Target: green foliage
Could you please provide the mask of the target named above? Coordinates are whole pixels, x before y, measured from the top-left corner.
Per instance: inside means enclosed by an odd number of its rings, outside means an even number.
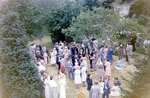
[[[85,2],[84,6],[91,10],[95,7],[99,7],[100,6],[100,2],[97,0],[84,0]]]
[[[3,97],[1,98],[41,98],[42,87],[43,85],[38,71],[35,64],[31,61],[31,53],[30,53],[28,48],[27,47],[27,37],[24,29],[20,20],[19,14],[16,12],[14,12],[4,8],[1,12],[0,15],[0,40],[0,65],[1,68],[0,73],[0,80],[2,83],[2,91]]]
[[[72,19],[77,16],[79,15],[80,11],[80,6],[77,5],[77,3],[67,2],[67,3],[59,7],[57,7],[53,9],[50,11],[48,19],[46,23],[48,24],[48,28],[52,38],[52,41],[55,42],[61,40],[66,40],[64,39],[68,40],[69,39],[64,37],[66,36],[63,34],[62,34],[61,30],[64,29],[68,28],[72,22]]]
[[[36,38],[40,38],[45,32],[44,30],[43,32],[43,28],[46,26],[43,26],[47,17],[43,10],[39,8],[39,7],[29,0],[9,0],[8,7],[9,10],[14,11],[19,13],[22,24],[23,24],[28,37],[28,38],[32,40]]]
[[[86,37],[90,37],[91,35],[95,36],[100,40],[107,40],[111,42],[113,42],[120,38],[127,38],[125,37],[129,35],[130,34],[126,33],[127,34],[118,34],[117,32],[126,31],[128,31],[132,33],[136,32],[141,33],[145,32],[144,31],[143,26],[139,25],[136,21],[129,19],[125,19],[121,17],[114,12],[113,10],[101,8],[97,8],[93,11],[81,12],[81,13],[69,28],[63,30],[63,34],[64,32],[66,36],[70,36],[72,37],[74,41],[80,42]]]

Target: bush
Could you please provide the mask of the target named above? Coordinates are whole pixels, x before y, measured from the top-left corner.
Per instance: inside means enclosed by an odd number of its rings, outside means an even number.
[[[0,39],[1,37],[0,44],[1,48],[0,49],[0,65],[1,69],[0,72],[0,76],[2,84],[3,89],[3,98],[41,98],[42,87],[43,85],[38,71],[35,64],[31,61],[31,55],[28,48],[27,47],[27,39],[26,35],[25,30],[24,30],[19,18],[19,14],[16,12],[11,11],[4,9],[0,15]]]

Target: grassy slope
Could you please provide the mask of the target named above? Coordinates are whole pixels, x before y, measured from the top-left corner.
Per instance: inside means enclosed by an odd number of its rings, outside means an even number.
[[[131,81],[132,77],[130,73],[135,73],[133,72],[137,69],[132,65],[128,65],[126,62],[126,65],[124,69],[125,70],[120,71],[115,69],[114,67],[118,60],[118,57],[116,56],[114,56],[114,62],[112,66],[111,65],[112,69],[112,74],[110,82],[111,82],[111,86],[113,86],[113,79],[114,77],[118,77],[121,81],[122,82],[122,86],[121,86],[122,88],[127,90],[130,91],[128,86],[129,86],[127,81]],[[83,92],[86,96],[86,98],[88,98],[88,90],[87,92],[86,87],[82,87],[82,85],[80,89],[76,89],[75,85],[73,80],[68,80],[68,75],[66,75],[67,79],[67,83],[66,88],[67,98],[77,98],[77,95],[81,92]],[[51,66],[51,64],[48,64],[47,67],[47,73],[50,75],[54,75],[54,81],[55,79],[58,84],[58,80],[57,67]],[[37,40],[33,42],[38,44],[39,43],[48,47],[50,51],[52,49],[52,45],[51,43],[50,45],[51,41],[49,37],[46,37],[42,39],[42,41]],[[92,72],[93,80],[97,79],[98,72],[96,71],[97,72]]]

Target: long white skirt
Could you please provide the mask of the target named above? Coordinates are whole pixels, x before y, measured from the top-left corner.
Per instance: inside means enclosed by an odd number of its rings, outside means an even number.
[[[66,94],[65,85],[60,85],[60,98],[66,98]]]
[[[52,56],[51,59],[51,64],[56,64],[56,56]]]
[[[50,93],[49,86],[47,84],[45,87],[45,98],[50,98]]]

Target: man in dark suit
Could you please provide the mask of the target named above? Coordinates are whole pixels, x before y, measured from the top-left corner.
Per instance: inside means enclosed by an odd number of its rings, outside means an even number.
[[[75,45],[74,43],[71,49],[71,54],[73,66],[75,66],[75,55],[78,54],[78,49]]]
[[[110,90],[111,87],[108,79],[105,77],[104,79],[105,81],[103,91],[102,98],[105,98],[106,95],[106,98],[109,98]]]

